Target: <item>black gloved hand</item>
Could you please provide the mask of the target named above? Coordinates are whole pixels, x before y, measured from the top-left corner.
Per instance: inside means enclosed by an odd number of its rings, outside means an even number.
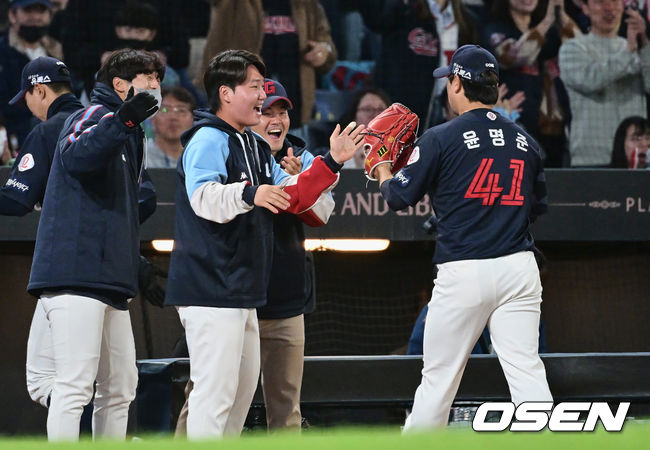
[[[139,288],[143,297],[152,305],[162,308],[164,304],[165,295],[165,291],[158,283],[157,277],[167,278],[167,273],[157,267],[144,257],[140,255],[140,261],[138,273],[138,280]]]
[[[134,89],[132,86],[128,94],[127,98],[117,111],[116,114],[121,121],[129,128],[133,128],[137,126],[146,119],[155,113],[158,109],[156,97],[146,92],[141,92],[134,96]]]

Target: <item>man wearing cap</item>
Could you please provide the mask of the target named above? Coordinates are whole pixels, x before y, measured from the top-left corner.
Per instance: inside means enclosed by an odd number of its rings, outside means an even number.
[[[32,116],[26,107],[20,104],[11,106],[7,103],[13,94],[20,89],[21,77],[21,70],[29,62],[41,56],[52,56],[62,61],[63,57],[61,44],[48,35],[49,26],[52,20],[52,5],[50,0],[9,0],[9,6],[8,17],[10,26],[6,34],[0,37],[0,59],[2,67],[0,74],[0,110],[6,117],[8,134],[16,136],[20,147],[35,122],[31,122]]]
[[[14,105],[23,101],[35,117],[41,121],[27,136],[22,146],[7,182],[0,190],[0,214],[5,215],[22,216],[32,211],[35,204],[42,204],[47,180],[58,137],[66,119],[72,113],[84,107],[71,92],[70,75],[64,63],[52,57],[39,57],[26,65],[22,72],[20,91],[8,103]]]
[[[538,144],[521,128],[493,111],[498,95],[498,64],[493,55],[477,45],[465,45],[455,51],[449,66],[435,69],[434,78],[448,78],[446,87],[451,108],[459,117],[428,130],[420,137],[406,166],[393,176],[386,165],[378,166],[377,171],[381,193],[392,209],[399,210],[415,204],[427,193],[438,218],[438,233],[434,258],[438,272],[425,324],[422,381],[415,394],[413,409],[404,426],[404,431],[445,426],[470,352],[486,324],[509,386],[513,403],[519,404],[525,401],[552,401],[543,364],[538,354],[538,333],[542,289],[528,225],[539,215],[546,211],[546,188]]]
[[[70,75],[64,63],[52,57],[39,57],[26,65],[22,72],[21,89],[9,103],[14,104],[24,101],[31,112],[41,121],[27,136],[16,159],[7,182],[0,190],[0,215],[22,216],[32,211],[37,204],[42,205],[50,169],[58,138],[68,116],[84,107],[71,92]],[[27,386],[31,399],[47,407],[54,374],[53,363],[49,355],[51,348],[51,339],[49,333],[49,325],[42,306],[39,300],[36,306],[30,330],[27,348],[26,373]]]

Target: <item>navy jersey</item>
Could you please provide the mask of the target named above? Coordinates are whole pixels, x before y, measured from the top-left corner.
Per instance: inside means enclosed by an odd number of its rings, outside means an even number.
[[[59,134],[68,116],[84,107],[73,94],[68,93],[60,96],[52,102],[47,113],[47,120],[37,125],[29,134],[25,140],[7,181],[0,191],[0,214],[21,215],[31,212],[36,204],[42,204],[48,177]],[[13,207],[16,212],[12,213],[3,206],[10,208],[13,203],[23,207],[19,208]]]
[[[537,143],[521,128],[489,109],[476,109],[467,112],[449,122],[427,130],[417,142],[408,164],[391,179],[382,184],[381,191],[391,208],[399,209],[416,204],[427,192],[438,220],[434,262],[439,263],[459,260],[492,258],[532,249],[534,243],[529,230],[530,223],[539,215],[546,211],[546,189],[541,157]]]

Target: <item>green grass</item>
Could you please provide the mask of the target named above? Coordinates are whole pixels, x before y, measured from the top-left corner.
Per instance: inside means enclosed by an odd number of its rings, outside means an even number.
[[[263,432],[249,433],[238,439],[232,438],[209,442],[191,442],[158,436],[144,436],[139,440],[132,440],[124,443],[107,441],[95,442],[84,440],[77,444],[48,444],[44,438],[7,438],[0,440],[0,450],[55,450],[72,448],[77,449],[110,450],[119,449],[141,450],[202,449],[255,450],[274,449],[281,450],[322,450],[343,449],[366,450],[457,449],[488,450],[550,450],[586,448],[590,450],[611,449],[645,449],[650,438],[650,424],[627,423],[622,433],[608,433],[602,430],[590,433],[553,433],[549,432],[535,433],[477,433],[468,428],[451,429],[429,433],[401,435],[397,428],[359,428],[311,429],[300,435],[278,433],[270,436]]]

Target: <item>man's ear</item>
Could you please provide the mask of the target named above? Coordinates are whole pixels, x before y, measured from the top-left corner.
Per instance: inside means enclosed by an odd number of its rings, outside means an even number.
[[[39,99],[44,100],[47,95],[47,89],[43,84],[38,84],[34,86],[34,92],[38,97]]]
[[[119,77],[113,77],[112,84],[114,86],[112,86],[115,91],[122,96],[126,97],[127,94],[132,84],[123,79]]]
[[[234,92],[230,87],[223,85],[219,87],[219,92],[220,98],[223,103],[229,103],[232,101],[232,97],[234,94]]]
[[[451,86],[452,90],[455,94],[459,94],[462,90],[462,84],[459,76],[455,76],[452,81]]]

